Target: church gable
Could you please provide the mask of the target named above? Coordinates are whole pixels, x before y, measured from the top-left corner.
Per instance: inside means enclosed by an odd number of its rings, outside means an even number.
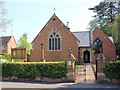
[[[114,44],[103,31],[98,27],[96,27],[93,31],[93,38],[94,36],[93,40],[94,38],[93,42],[96,38],[101,38],[102,40],[103,41],[108,43],[109,44],[114,45]]]
[[[96,27],[92,32],[93,38],[93,42],[97,41],[96,40],[96,39],[101,41],[102,42],[102,46],[101,47],[103,53],[104,53],[106,60],[114,60],[116,57],[116,50],[115,45],[108,37],[99,27]]]
[[[78,40],[76,38],[70,31],[67,26],[65,26],[59,18],[54,14],[50,19],[39,33],[35,38],[32,43],[33,47],[33,49],[31,53],[32,60],[34,59],[33,57],[37,58],[37,61],[39,61],[41,57],[41,54],[38,54],[42,52],[41,49],[41,43],[45,44],[44,45],[44,55],[45,59],[50,61],[51,60],[65,60],[67,56],[68,52],[68,48],[72,48],[73,50],[74,55],[76,52],[77,54],[77,44]],[[77,58],[77,55],[76,56]]]
[[[68,32],[67,33],[68,37],[70,35],[74,38],[79,42],[79,41],[73,34],[69,29],[68,27],[64,25],[64,23],[55,15],[57,14],[53,14],[53,15],[49,20],[38,34],[34,39],[32,42],[33,43],[35,39],[41,35],[42,35],[43,32],[52,32],[52,30],[56,30],[62,33]]]

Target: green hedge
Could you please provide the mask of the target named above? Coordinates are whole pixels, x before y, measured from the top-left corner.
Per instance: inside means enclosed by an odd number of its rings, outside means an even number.
[[[114,79],[120,79],[120,60],[118,60],[114,62],[106,62],[104,68],[104,72],[107,78]]]
[[[67,71],[66,63],[64,62],[12,62],[8,63],[1,63],[0,64],[2,64],[2,76],[5,77],[9,77],[14,76],[18,78],[31,78],[33,79],[37,77],[42,77],[40,78],[44,77],[57,78],[59,78],[66,77]]]

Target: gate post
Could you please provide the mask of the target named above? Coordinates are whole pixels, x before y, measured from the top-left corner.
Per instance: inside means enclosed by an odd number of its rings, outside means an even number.
[[[70,81],[75,82],[75,60],[76,60],[74,56],[72,55],[71,51],[72,49],[70,47],[69,51],[69,55],[67,56],[69,56],[67,62],[67,67],[68,71],[67,76],[67,81]]]
[[[70,59],[68,60],[67,61],[67,67],[68,71],[67,76],[68,81],[75,81],[75,60],[71,59]]]
[[[106,78],[103,70],[105,62],[105,58],[103,54],[104,53],[100,53],[96,61],[96,78],[97,82],[101,82],[106,80]]]
[[[97,64],[98,66],[97,61],[96,59],[96,69],[95,78],[97,82]]]

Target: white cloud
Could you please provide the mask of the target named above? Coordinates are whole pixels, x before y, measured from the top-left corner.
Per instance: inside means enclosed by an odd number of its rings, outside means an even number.
[[[22,2],[24,2],[29,3],[27,2],[32,3],[36,3],[34,2],[39,3],[52,3],[50,2],[59,3],[75,3],[79,2],[83,3],[88,2],[94,2],[103,1],[101,0],[83,0],[85,1],[79,0],[4,0],[2,1],[9,2],[19,2],[17,3]]]
[[[4,0],[7,2],[36,2],[43,3],[41,2],[45,3],[48,2],[46,3],[53,2],[73,2],[73,0],[69,1],[70,0]],[[77,1],[79,0],[75,0]],[[74,0],[74,2],[75,2],[75,1]]]

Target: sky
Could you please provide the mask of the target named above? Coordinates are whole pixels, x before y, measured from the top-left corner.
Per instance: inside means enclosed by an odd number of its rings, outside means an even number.
[[[87,27],[91,19],[92,21],[94,13],[94,12],[87,9],[89,8],[99,4],[102,0],[29,0],[29,3],[28,0],[7,0],[5,4],[4,8],[7,9],[7,18],[12,21],[10,22],[13,24],[10,24],[8,28],[7,28],[5,33],[2,34],[7,36],[10,35],[14,35],[14,36],[17,42],[21,36],[25,33],[29,34],[28,35],[28,40],[31,44],[32,41],[35,37],[42,29],[44,26],[48,21],[54,13],[55,12],[55,13],[62,22],[63,22],[66,26],[68,21],[69,23],[69,25],[68,25],[71,31],[71,32],[82,31],[86,31],[87,29]],[[54,10],[55,7],[55,11]]]

